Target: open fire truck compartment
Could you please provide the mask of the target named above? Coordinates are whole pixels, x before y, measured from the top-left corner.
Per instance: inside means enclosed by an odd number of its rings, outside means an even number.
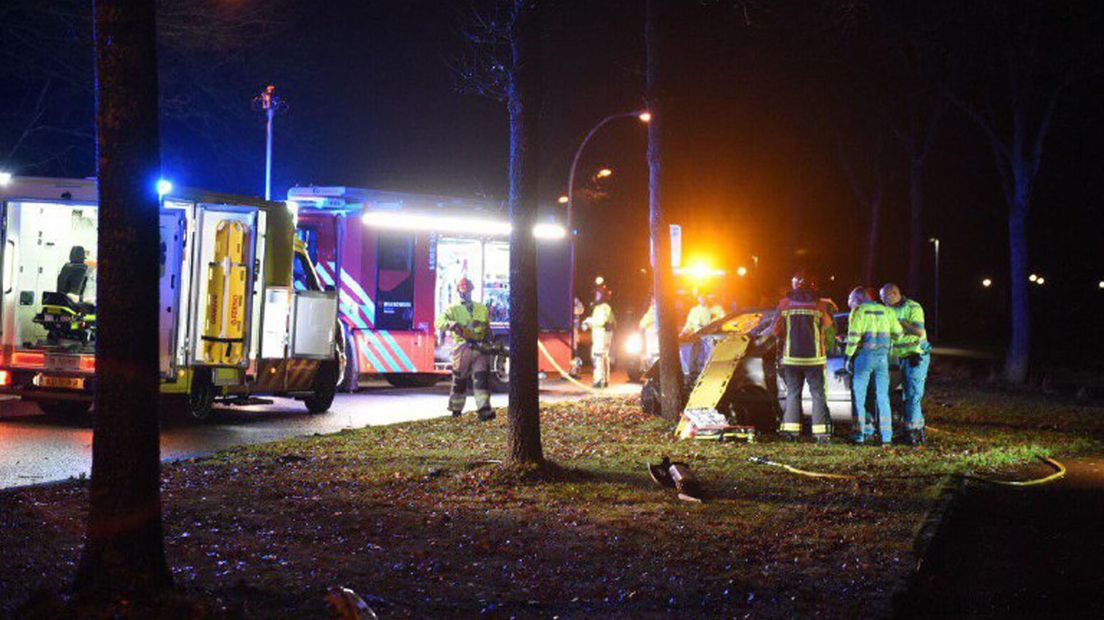
[[[283,203],[182,188],[163,197],[159,210],[161,245],[159,291],[159,332],[162,393],[188,395],[189,411],[196,417],[206,417],[215,398],[240,404],[259,394],[288,395],[303,399],[311,411],[328,409],[341,362],[337,342],[337,294],[322,289],[303,243],[295,237],[295,213]],[[0,278],[0,390],[37,401],[44,410],[71,413],[87,412],[95,386],[95,319],[98,204],[96,181],[17,177],[0,189],[0,219],[3,223]]]
[[[500,202],[339,186],[325,187],[292,187],[287,199],[297,207],[299,236],[307,242],[324,283],[339,290],[340,316],[346,336],[350,388],[367,375],[382,375],[397,386],[429,385],[449,371],[450,338],[434,329],[434,319],[456,300],[455,284],[462,275],[474,282],[473,299],[489,305],[492,331],[497,339],[507,341],[509,323],[509,221]],[[540,356],[541,371],[555,373],[553,362],[565,370],[570,367],[572,356],[571,330],[570,247],[562,226],[547,221],[534,229],[538,240],[538,309],[541,341],[548,353]],[[504,357],[494,361],[493,378],[500,389],[509,377]]]

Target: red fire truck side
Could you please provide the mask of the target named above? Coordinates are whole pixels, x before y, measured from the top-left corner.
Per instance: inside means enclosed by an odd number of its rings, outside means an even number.
[[[346,389],[354,389],[368,376],[381,376],[396,387],[430,386],[449,373],[450,339],[434,328],[435,317],[456,301],[455,283],[462,275],[475,283],[474,299],[489,305],[494,337],[508,343],[509,249],[507,238],[510,226],[498,203],[443,196],[340,187],[297,187],[289,190],[288,201],[298,208],[298,233],[307,243],[324,284],[339,292],[340,319],[346,332],[347,360]],[[558,366],[568,370],[572,360],[571,333],[570,255],[564,228],[551,222],[537,225],[540,342],[544,345],[540,361],[541,371],[554,375]],[[502,390],[508,380],[508,359],[504,356],[494,359],[492,375],[497,388]]]

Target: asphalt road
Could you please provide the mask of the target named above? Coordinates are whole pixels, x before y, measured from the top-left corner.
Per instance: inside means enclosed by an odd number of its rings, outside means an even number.
[[[425,389],[395,389],[382,384],[368,386],[356,394],[339,394],[330,412],[318,415],[309,415],[300,402],[277,398],[272,405],[220,409],[212,422],[188,425],[170,425],[162,430],[161,452],[164,460],[184,459],[239,445],[263,443],[298,436],[334,433],[346,429],[432,418],[446,415],[447,383]],[[0,489],[67,479],[90,474],[92,433],[90,428],[46,417],[32,404],[9,400],[0,403]],[[562,381],[548,381],[542,387],[542,401],[551,402],[581,398],[589,393]],[[615,384],[603,392],[626,394],[638,392],[639,384]],[[506,406],[506,395],[494,395],[491,403],[496,406]],[[469,398],[468,409],[473,423],[472,403]]]

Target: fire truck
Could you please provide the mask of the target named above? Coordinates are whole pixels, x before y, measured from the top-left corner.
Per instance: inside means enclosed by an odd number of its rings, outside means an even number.
[[[396,387],[429,387],[448,374],[451,339],[434,328],[435,318],[457,301],[455,283],[464,276],[474,283],[473,298],[488,305],[494,339],[508,345],[509,309],[509,223],[499,203],[445,196],[386,191],[339,186],[291,188],[287,200],[297,208],[299,236],[307,243],[324,285],[338,290],[341,326],[345,332],[347,366],[343,386],[354,391],[366,377],[381,376]],[[540,370],[549,374],[569,368],[572,361],[570,271],[570,249],[563,226],[545,220],[533,229],[538,242],[538,315],[541,349]],[[508,356],[498,354],[493,360],[492,384],[499,391],[508,384]]]
[[[216,400],[235,405],[266,403],[258,395],[290,396],[302,400],[310,412],[324,412],[332,402],[343,367],[343,349],[337,324],[337,294],[324,290],[302,242],[295,234],[295,213],[285,203],[188,189],[173,191],[161,181],[159,291],[159,332],[162,393],[186,401],[188,414],[200,420],[209,416]],[[0,278],[0,391],[34,401],[48,414],[77,415],[88,413],[95,389],[96,341],[95,314],[98,199],[95,179],[0,178],[0,219],[3,223]]]

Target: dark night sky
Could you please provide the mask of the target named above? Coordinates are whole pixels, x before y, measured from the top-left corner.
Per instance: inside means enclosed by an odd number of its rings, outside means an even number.
[[[164,139],[166,172],[180,182],[239,192],[260,193],[263,179],[263,123],[248,102],[266,83],[275,83],[291,108],[277,119],[275,196],[294,184],[342,184],[458,195],[506,197],[507,127],[503,104],[457,92],[446,61],[459,48],[457,3],[440,0],[329,0],[289,4],[279,35],[234,60],[221,77],[222,100],[241,104],[195,111],[221,119],[205,138],[188,123],[166,122]],[[853,200],[835,156],[835,120],[826,111],[825,89],[838,82],[818,45],[790,25],[747,25],[729,2],[684,3],[670,60],[675,94],[670,101],[667,173],[671,219],[686,225],[687,254],[709,253],[730,269],[761,256],[761,286],[771,288],[802,260],[837,278],[836,297],[858,277],[866,217]],[[1049,278],[1037,312],[1046,321],[1061,314],[1084,326],[1103,308],[1096,282],[1104,277],[1100,207],[1104,106],[1099,78],[1080,83],[1062,103],[1049,141],[1032,218],[1033,267]],[[545,43],[550,54],[542,126],[542,193],[549,206],[563,193],[572,151],[590,126],[608,113],[641,108],[643,91],[643,2],[639,0],[557,1]],[[991,154],[982,133],[953,109],[943,124],[929,166],[927,230],[943,239],[945,332],[961,339],[989,339],[1000,333],[1006,303],[998,290],[981,291],[978,281],[987,275],[1000,283],[1005,273],[1004,209]],[[582,275],[604,274],[626,291],[622,303],[638,303],[633,277],[647,263],[645,129],[630,118],[604,128],[583,158],[580,178],[605,165],[616,170],[599,200],[578,202]],[[880,278],[904,279],[906,179],[898,173],[888,187]],[[901,168],[900,152],[890,145],[884,153],[891,167]],[[809,250],[806,260],[793,255],[801,247]],[[914,292],[926,302],[931,290]],[[78,159],[69,168],[90,167]]]

